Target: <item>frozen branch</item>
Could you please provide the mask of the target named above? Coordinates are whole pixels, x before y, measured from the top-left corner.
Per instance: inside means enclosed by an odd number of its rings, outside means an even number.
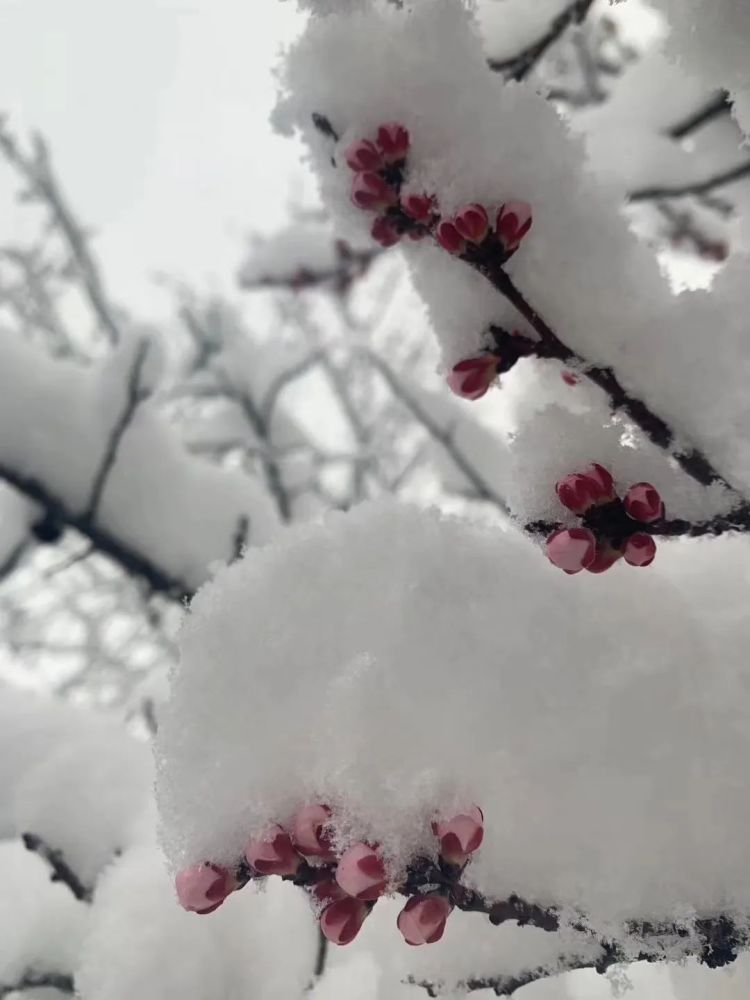
[[[698,109],[691,113],[668,129],[666,134],[671,138],[678,140],[685,138],[712,120],[728,113],[731,109],[731,101],[727,92],[722,90]]]
[[[92,898],[92,890],[84,884],[66,861],[62,852],[49,846],[44,839],[35,834],[26,832],[21,836],[26,849],[39,855],[49,866],[51,870],[51,881],[63,883],[78,901],[89,903]]]
[[[671,199],[684,197],[705,195],[719,188],[750,176],[750,161],[746,161],[731,168],[713,175],[700,181],[671,186],[667,185],[646,187],[635,190],[629,194],[628,201],[632,203],[661,199]]]
[[[527,77],[550,48],[565,32],[570,26],[581,24],[588,14],[593,4],[593,0],[575,0],[556,16],[545,33],[516,55],[507,59],[488,59],[488,67],[493,71],[503,73],[507,79],[520,81]]]
[[[13,984],[0,984],[0,1000],[15,993],[20,993],[31,990],[46,989],[54,989],[63,994],[74,995],[75,989],[73,977],[67,974],[54,972],[40,973],[29,971]]]

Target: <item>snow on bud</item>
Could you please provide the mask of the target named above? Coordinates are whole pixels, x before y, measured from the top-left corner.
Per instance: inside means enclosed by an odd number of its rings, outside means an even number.
[[[460,234],[453,221],[449,220],[443,220],[438,225],[435,231],[436,238],[441,247],[451,254],[460,255],[466,250],[466,242]]]
[[[417,222],[424,223],[429,221],[432,217],[434,213],[435,201],[434,197],[426,194],[416,194],[412,193],[401,197],[401,208],[405,215]]]
[[[465,864],[470,854],[477,850],[482,843],[484,832],[482,811],[475,805],[466,813],[459,814],[446,821],[437,821],[433,823],[433,831],[440,841],[440,856],[446,861],[452,864],[461,865]]]
[[[215,910],[237,886],[234,876],[226,869],[211,863],[200,863],[181,870],[175,878],[175,887],[179,903],[185,910],[202,914],[207,914]]]
[[[319,923],[322,932],[328,941],[343,946],[351,943],[357,935],[370,911],[370,907],[366,903],[353,898],[346,898],[334,902],[327,906],[320,915]]]
[[[442,938],[447,920],[453,907],[444,896],[437,894],[429,894],[420,896],[413,896],[407,902],[397,918],[397,926],[407,943],[414,946],[434,943]]]
[[[509,201],[502,206],[497,214],[496,227],[497,235],[506,252],[514,251],[532,226],[532,210],[530,205],[523,201]]]
[[[392,247],[400,241],[401,235],[395,221],[386,216],[382,216],[375,219],[371,228],[371,235],[374,240],[384,248]]]
[[[664,513],[664,506],[660,495],[653,485],[644,482],[635,484],[629,488],[624,499],[625,510],[629,517],[642,523],[651,523],[660,519]]]
[[[497,374],[497,369],[500,359],[492,352],[484,351],[463,360],[454,365],[447,377],[447,384],[453,393],[465,399],[476,400],[485,395]]]
[[[586,568],[589,573],[600,574],[608,570],[621,558],[623,554],[621,550],[615,548],[606,541],[601,541],[597,544],[595,555],[593,560]]]
[[[377,133],[377,144],[381,151],[386,163],[393,163],[404,159],[409,149],[410,139],[407,129],[399,123],[387,123],[380,126]]]
[[[368,140],[362,139],[354,142],[348,147],[345,153],[345,158],[348,166],[356,172],[379,170],[383,165],[382,156],[374,144]]]
[[[316,909],[320,911],[334,902],[349,898],[344,891],[333,878],[329,878],[307,887],[307,890]]]
[[[357,843],[347,850],[340,859],[336,871],[336,880],[341,888],[350,896],[360,901],[375,901],[386,891],[386,874],[383,862],[377,852],[367,844]]]
[[[561,372],[561,379],[569,386],[574,387],[580,382],[580,378],[573,370],[566,369]]]
[[[623,553],[625,560],[629,565],[636,567],[645,567],[649,565],[653,562],[656,552],[657,547],[655,541],[652,536],[642,532],[637,532],[632,535],[626,540]]]
[[[293,844],[297,851],[307,857],[316,857],[329,861],[335,858],[329,836],[326,830],[330,820],[331,812],[328,806],[321,804],[312,804],[300,808],[296,814],[292,823],[291,838]]]
[[[571,576],[589,567],[594,560],[596,551],[596,540],[593,534],[589,529],[581,527],[556,530],[546,541],[546,551],[550,562]]]
[[[245,849],[245,857],[249,865],[260,875],[269,875],[290,876],[296,874],[302,862],[301,856],[295,851],[290,838],[286,831],[279,825],[274,825],[264,837],[254,838],[249,841]]]
[[[473,243],[478,244],[484,240],[490,228],[487,213],[482,204],[474,203],[462,207],[455,215],[453,221],[456,229],[460,236]]]
[[[351,200],[359,208],[366,211],[379,211],[393,204],[397,198],[394,192],[380,175],[371,171],[358,172],[353,178],[351,189]]]

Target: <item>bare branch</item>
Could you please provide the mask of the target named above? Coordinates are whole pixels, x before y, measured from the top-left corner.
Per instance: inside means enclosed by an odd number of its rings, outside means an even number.
[[[51,881],[60,882],[67,887],[76,899],[82,902],[90,903],[92,898],[92,890],[84,884],[66,861],[62,852],[49,846],[44,839],[35,834],[29,832],[22,834],[22,840],[27,850],[37,853],[49,866],[51,870]]]
[[[505,59],[488,59],[487,64],[492,71],[503,73],[508,79],[520,81],[529,75],[548,50],[564,33],[572,25],[581,24],[588,14],[593,4],[593,0],[574,0],[555,18],[545,33],[515,56]]]
[[[0,984],[0,1000],[15,993],[47,988],[54,989],[63,994],[73,995],[75,991],[74,980],[70,974],[53,972],[41,973],[29,971],[13,984]]]
[[[681,140],[711,121],[730,112],[732,104],[728,93],[723,90],[709,99],[704,105],[692,112],[669,128],[666,133],[672,139]]]
[[[134,356],[128,376],[124,406],[110,433],[102,460],[94,480],[85,516],[91,520],[95,520],[108,477],[115,463],[122,439],[132,421],[138,406],[149,395],[141,387],[141,375],[148,352],[148,341],[142,340],[139,344]]]
[[[634,203],[659,199],[671,199],[692,196],[704,195],[724,186],[750,176],[750,161],[746,161],[731,168],[713,175],[700,181],[691,182],[680,185],[668,186],[654,186],[637,189],[628,195],[628,202]]]

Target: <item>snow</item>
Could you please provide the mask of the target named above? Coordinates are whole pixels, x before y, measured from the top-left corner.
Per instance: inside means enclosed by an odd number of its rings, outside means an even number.
[[[165,573],[194,589],[204,580],[212,564],[232,558],[237,527],[243,517],[249,518],[249,544],[269,539],[277,528],[276,510],[261,484],[238,470],[223,469],[191,456],[160,408],[159,394],[140,404],[124,434],[102,495],[97,516],[97,525],[157,564]],[[6,430],[0,443],[0,465],[22,479],[37,482],[73,516],[84,513],[113,428],[124,405],[127,379],[137,345],[130,339],[103,360],[87,366],[51,357],[22,339],[7,337],[0,346],[0,364],[4,377],[0,405],[0,422]]]
[[[298,803],[322,799],[333,805],[341,846],[356,838],[377,839],[396,874],[420,851],[431,850],[429,819],[435,809],[475,800],[485,811],[487,838],[469,874],[489,897],[504,898],[513,891],[535,900],[583,908],[599,928],[634,915],[665,918],[690,908],[750,911],[745,768],[748,746],[745,716],[747,542],[665,544],[648,573],[619,567],[604,577],[568,578],[551,568],[536,547],[523,538],[381,501],[287,532],[281,541],[224,570],[196,596],[181,637],[181,660],[158,735],[158,794],[164,843],[173,866],[204,859],[234,863],[246,839],[270,821],[286,822]],[[721,567],[721,582],[696,574],[675,585],[685,561],[702,556]]]
[[[4,483],[0,483],[0,566],[10,559],[26,537],[30,526],[38,516],[37,508],[20,494]]]
[[[275,118],[286,129],[297,128],[306,141],[324,199],[342,236],[363,239],[372,220],[349,203],[349,171],[330,165],[350,140],[372,134],[379,122],[398,119],[412,134],[408,186],[438,192],[441,207],[448,214],[462,203],[478,201],[490,206],[521,197],[534,205],[534,227],[507,268],[536,310],[556,328],[564,340],[589,359],[614,366],[623,382],[673,425],[678,434],[707,451],[723,474],[741,488],[750,487],[750,458],[745,443],[750,427],[750,407],[746,391],[750,357],[745,329],[747,260],[739,254],[727,266],[711,292],[695,291],[675,298],[650,248],[640,243],[619,211],[626,192],[622,178],[595,178],[588,164],[583,137],[574,135],[552,107],[528,85],[506,85],[486,69],[478,28],[461,5],[443,0],[423,0],[402,11],[385,4],[312,21],[290,53],[282,79],[283,93]],[[475,350],[489,321],[523,329],[508,304],[466,266],[433,247],[406,245],[417,287],[425,299],[447,366]],[[325,113],[342,138],[336,146],[311,125],[312,112]]]
[[[247,892],[231,897],[211,919],[184,912],[179,906],[158,850],[147,843],[122,855],[100,881],[92,907],[91,930],[83,944],[75,981],[83,1000],[210,1000],[251,997],[255,1000],[277,1000],[302,995],[314,965],[315,927],[307,902],[299,889],[276,882],[263,893]]]

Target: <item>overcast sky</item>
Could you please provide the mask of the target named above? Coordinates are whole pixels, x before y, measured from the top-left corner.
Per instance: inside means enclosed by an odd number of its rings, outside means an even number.
[[[158,309],[164,295],[151,291],[151,274],[163,271],[201,281],[230,280],[241,253],[243,235],[253,226],[267,229],[282,217],[288,199],[303,174],[296,145],[272,134],[267,118],[275,96],[271,69],[280,45],[291,38],[301,23],[293,4],[270,0],[0,0],[0,105],[18,128],[39,128],[50,140],[59,172],[75,206],[100,235],[97,240],[114,292],[136,310]],[[19,220],[0,207],[1,227],[18,229]],[[7,204],[8,176],[0,173],[0,200]]]

